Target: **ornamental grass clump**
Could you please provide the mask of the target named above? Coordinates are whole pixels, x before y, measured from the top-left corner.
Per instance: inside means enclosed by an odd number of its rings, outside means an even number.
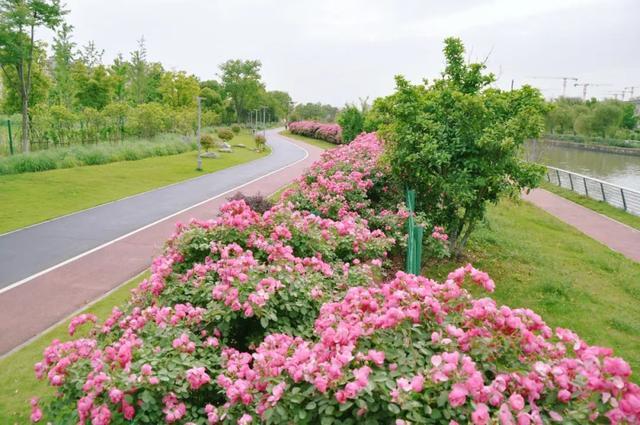
[[[389,255],[400,243],[407,214],[386,182],[386,168],[378,162],[383,146],[374,134],[363,134],[351,144],[326,153],[278,203],[263,212],[254,211],[243,198],[226,202],[215,219],[178,224],[162,255],[153,260],[150,277],[133,290],[129,303],[116,307],[104,321],[86,313],[73,319],[68,332],[83,335],[67,342],[53,341],[35,367],[36,375],[56,389],[56,396],[30,403],[34,422],[94,424],[248,424],[252,423],[291,424],[457,424],[630,423],[640,422],[640,387],[630,382],[631,367],[608,348],[590,346],[568,329],[551,329],[534,311],[499,306],[489,297],[474,298],[464,285],[471,283],[491,293],[496,285],[487,274],[468,265],[453,271],[443,283],[393,270]],[[430,238],[442,244],[448,239],[442,228],[435,228]]]

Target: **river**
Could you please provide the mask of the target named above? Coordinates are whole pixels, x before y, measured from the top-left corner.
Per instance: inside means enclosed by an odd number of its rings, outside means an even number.
[[[530,141],[527,145],[527,159],[543,164],[563,169],[599,179],[614,184],[638,191],[640,191],[640,156],[623,155],[614,153],[590,151],[562,146],[553,145],[537,141]]]

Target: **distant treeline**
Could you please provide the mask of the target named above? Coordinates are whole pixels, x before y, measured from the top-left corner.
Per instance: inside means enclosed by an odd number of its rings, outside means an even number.
[[[561,98],[549,104],[550,107],[546,115],[546,128],[549,133],[554,134],[580,136],[586,138],[595,138],[629,140],[640,140],[639,119],[636,113],[636,107],[634,103],[615,100],[609,100],[599,101],[595,99],[584,101],[572,98]]]

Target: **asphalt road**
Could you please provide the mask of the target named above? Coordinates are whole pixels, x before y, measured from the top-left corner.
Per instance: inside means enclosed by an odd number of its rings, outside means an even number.
[[[223,193],[304,158],[308,155],[305,150],[278,135],[276,130],[267,131],[267,141],[273,151],[269,156],[180,183],[147,192],[2,235],[0,235],[0,290],[17,282],[23,281],[36,274],[65,261],[175,213]]]

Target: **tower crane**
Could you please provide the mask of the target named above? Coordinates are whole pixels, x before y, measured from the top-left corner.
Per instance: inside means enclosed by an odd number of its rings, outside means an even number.
[[[629,91],[630,95],[629,99],[632,99],[634,94],[634,89],[639,88],[640,88],[639,86],[629,86],[624,88],[625,91]]]
[[[609,92],[607,93],[613,95],[615,100],[618,100],[619,95],[620,97],[620,99],[624,101],[625,93],[626,95],[626,90],[621,90],[623,91],[615,91]]]
[[[583,87],[583,100],[586,100],[587,90],[588,87],[605,86],[609,86],[612,84],[605,84],[585,83],[576,83],[575,82],[574,87],[581,86]]]
[[[577,82],[579,78],[573,77],[542,77],[536,76],[534,77],[529,77],[527,78],[538,79],[559,79],[563,80],[562,91],[562,97],[565,97],[567,81],[573,81]]]

